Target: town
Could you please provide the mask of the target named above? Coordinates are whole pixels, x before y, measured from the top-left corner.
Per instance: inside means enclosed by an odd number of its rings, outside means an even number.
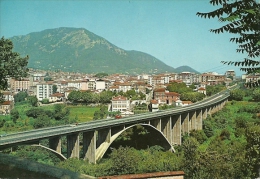
[[[139,104],[146,104],[145,106],[151,105],[150,111],[157,111],[161,105],[166,105],[183,106],[192,104],[192,100],[181,100],[179,92],[170,92],[167,90],[167,86],[172,83],[183,83],[188,87],[192,86],[193,91],[207,95],[207,86],[212,86],[221,84],[228,85],[233,84],[236,79],[236,75],[234,70],[227,70],[224,75],[219,74],[215,72],[210,72],[199,74],[189,72],[175,73],[154,74],[150,75],[146,74],[132,76],[123,74],[113,74],[109,75],[104,73],[96,74],[89,74],[66,72],[59,71],[57,72],[30,69],[28,78],[24,78],[19,80],[12,78],[8,79],[9,86],[8,90],[2,92],[3,94],[4,101],[0,106],[0,114],[5,115],[10,114],[10,112],[14,107],[14,96],[20,92],[26,92],[29,96],[33,96],[37,98],[38,106],[46,104],[59,103],[71,103],[77,101],[70,97],[70,93],[75,91],[82,92],[87,91],[97,95],[104,91],[109,91],[120,94],[131,90],[142,95],[136,98],[122,96],[120,95],[113,96],[109,100],[108,111],[115,112],[119,111],[122,116],[127,115],[134,114],[132,109]],[[241,78],[247,82],[259,77],[255,76],[243,76]],[[96,101],[92,101],[92,104],[100,102],[100,99],[96,99]]]

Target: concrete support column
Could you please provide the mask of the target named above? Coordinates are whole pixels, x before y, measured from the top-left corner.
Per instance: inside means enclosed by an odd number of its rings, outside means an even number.
[[[207,112],[207,108],[203,108],[202,111],[202,119],[206,119],[208,114]]]
[[[172,145],[178,144],[176,145],[181,145],[181,115],[176,115],[171,117],[172,121],[172,140],[173,138]]]
[[[161,131],[170,143],[172,143],[172,138],[171,119],[170,117],[166,117],[168,118],[163,118],[161,121],[161,130],[163,131]]]
[[[110,143],[111,135],[111,128],[106,128],[108,129],[102,129],[98,130],[98,131],[97,147],[95,148],[98,148],[103,142],[107,142]]]
[[[61,137],[59,136],[52,138],[49,139],[49,147],[57,152],[61,154]]]
[[[68,135],[67,138],[67,158],[79,158],[79,133],[75,133],[75,134]]]
[[[192,111],[189,113],[189,117],[191,125],[189,126],[191,126],[190,129],[191,130],[196,130],[196,124],[197,126],[196,121],[197,123],[196,118],[196,111]]]
[[[207,114],[209,115],[213,114],[211,113],[212,111],[211,112],[212,106],[208,106],[207,109]]]
[[[202,110],[198,110],[197,112],[196,110],[196,125],[195,129],[198,130],[202,130]]]
[[[91,131],[89,132],[84,132],[83,135],[83,152],[84,160],[86,160],[86,159],[91,163],[96,163],[96,133],[95,131]]]
[[[181,115],[181,119],[182,133],[184,134],[185,133],[189,133],[190,129],[189,113],[189,112],[186,113],[184,113]]]
[[[155,127],[157,130],[161,131],[161,119],[154,119],[151,121],[151,125]]]

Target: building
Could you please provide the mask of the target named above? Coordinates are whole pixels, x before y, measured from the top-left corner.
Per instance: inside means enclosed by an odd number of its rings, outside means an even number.
[[[10,101],[4,101],[4,102],[0,104],[0,113],[1,115],[5,115],[10,114],[11,111],[14,107],[14,102]]]
[[[111,110],[112,112],[121,111],[119,112],[123,111],[121,112],[125,111],[129,111],[130,109],[130,99],[129,101],[126,97],[120,96],[116,96],[118,97],[113,97],[112,100]]]
[[[39,101],[42,101],[44,99],[49,99],[49,98],[53,93],[53,86],[52,84],[44,83],[39,83],[41,84],[37,84],[37,86],[36,90],[37,88],[36,92],[37,90],[36,94],[37,92],[36,96]]]
[[[117,86],[119,86],[119,91],[127,92],[128,91],[132,89],[132,88],[131,84],[126,82],[127,83],[121,83]]]
[[[96,80],[96,84],[95,87],[96,85],[96,90],[101,91],[105,90],[106,88],[106,82],[103,80]]]
[[[51,95],[50,94],[49,101],[50,102],[61,102],[63,99],[65,95],[61,93],[55,93]]]
[[[10,82],[10,86],[12,91],[17,92],[24,91],[28,91],[30,86],[30,81],[27,79],[19,80],[11,79]]]

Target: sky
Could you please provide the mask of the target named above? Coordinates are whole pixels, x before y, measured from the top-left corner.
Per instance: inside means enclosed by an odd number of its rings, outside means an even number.
[[[38,32],[46,29],[50,29],[62,27],[69,27],[84,28],[104,38],[113,44],[125,50],[134,50],[147,53],[155,57],[171,67],[175,68],[185,65],[189,66],[202,73],[207,72],[216,72],[223,75],[227,70],[235,70],[238,75],[244,74],[237,67],[222,64],[221,61],[241,61],[247,56],[236,52],[237,44],[230,42],[229,39],[235,36],[227,33],[221,34],[214,34],[208,30],[221,27],[223,24],[216,19],[206,19],[196,16],[196,12],[209,12],[218,8],[210,4],[208,0],[0,0],[0,36],[7,38],[20,35],[26,35],[32,32]]]

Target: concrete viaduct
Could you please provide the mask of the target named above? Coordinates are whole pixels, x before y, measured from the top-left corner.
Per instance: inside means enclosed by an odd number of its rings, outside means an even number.
[[[174,151],[173,145],[181,145],[181,139],[182,133],[188,133],[192,130],[202,130],[202,122],[206,117],[222,109],[226,102],[229,96],[229,92],[226,91],[205,99],[204,100],[185,107],[181,107],[157,112],[152,112],[126,117],[119,119],[104,119],[85,123],[81,123],[76,126],[72,125],[66,125],[55,127],[46,128],[10,134],[0,138],[0,150],[2,149],[19,145],[25,145],[32,144],[43,147],[53,152],[62,159],[73,158],[79,158],[81,153],[83,153],[83,158],[92,163],[96,163],[97,160],[101,159],[109,147],[116,138],[126,130],[135,126],[140,125],[151,130],[159,135],[163,136],[165,146],[163,146],[166,150],[170,150]],[[66,137],[67,143],[67,156],[62,155],[62,151],[61,138],[65,136]],[[39,145],[41,140],[48,139],[49,143],[49,147]]]

